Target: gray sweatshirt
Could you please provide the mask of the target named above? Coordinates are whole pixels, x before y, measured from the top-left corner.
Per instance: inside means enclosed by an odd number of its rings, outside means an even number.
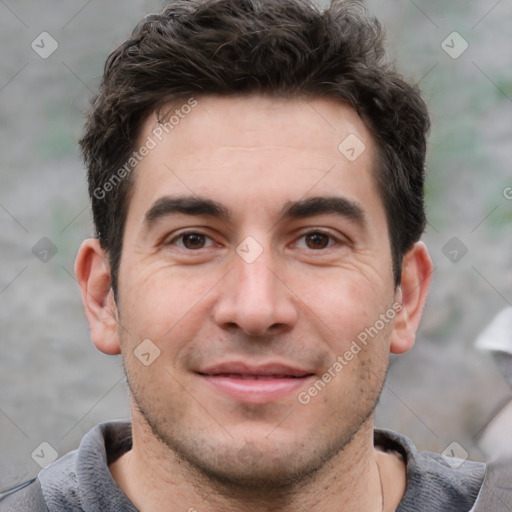
[[[131,424],[128,420],[105,422],[91,430],[83,439],[78,449],[69,453],[40,472],[37,478],[0,498],[0,512],[138,512],[135,507],[117,485],[108,468],[109,464],[132,447]],[[486,475],[486,464],[464,460],[460,465],[431,452],[418,452],[411,440],[406,437],[388,430],[375,429],[375,444],[387,450],[394,450],[402,455],[407,466],[407,486],[405,494],[396,512],[491,512],[512,511],[512,502],[504,493],[500,498],[496,486],[496,472]],[[506,469],[512,477],[512,464],[507,464]],[[488,500],[494,500],[492,508],[487,507]],[[499,508],[504,498],[503,508]],[[512,488],[512,478],[509,482]]]

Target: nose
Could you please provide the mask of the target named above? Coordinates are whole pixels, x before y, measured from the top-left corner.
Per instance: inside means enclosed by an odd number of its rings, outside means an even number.
[[[283,273],[279,271],[268,249],[264,251],[254,262],[248,262],[238,255],[234,253],[232,268],[223,284],[222,291],[216,303],[213,312],[215,321],[221,328],[241,328],[247,335],[258,336],[290,331],[297,322],[298,312],[295,296],[286,283]]]

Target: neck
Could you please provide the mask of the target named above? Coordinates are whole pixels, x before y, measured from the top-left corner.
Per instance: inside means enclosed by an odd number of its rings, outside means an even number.
[[[237,512],[249,509],[255,512],[289,512],[306,509],[310,512],[328,512],[342,510],[364,510],[368,512],[382,512],[384,499],[380,472],[390,468],[386,455],[375,450],[373,444],[373,416],[369,419],[344,448],[330,459],[315,473],[284,489],[259,489],[251,491],[233,487],[211,479],[186,461],[180,458],[161,441],[155,437],[152,431],[142,418],[135,415],[132,422],[133,448],[109,466],[114,478],[122,490],[139,510],[146,512],[168,509],[208,512],[228,511]],[[386,510],[393,510],[392,504],[386,503]],[[394,481],[387,476],[383,482]]]

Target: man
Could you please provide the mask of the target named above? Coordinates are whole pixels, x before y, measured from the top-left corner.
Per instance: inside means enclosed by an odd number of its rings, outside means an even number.
[[[425,224],[423,191],[428,113],[420,94],[385,61],[380,26],[355,2],[336,1],[324,11],[303,0],[174,0],[161,15],[148,16],[135,29],[133,35],[109,57],[98,96],[94,100],[82,141],[97,237],[82,243],[75,267],[94,344],[106,354],[122,354],[130,391],[131,421],[103,423],[85,436],[78,450],[63,457],[3,500],[1,510],[98,511],[298,511],[467,511],[484,503],[486,465],[467,461],[454,470],[439,454],[418,453],[410,440],[396,433],[374,429],[374,411],[385,380],[390,353],[401,354],[412,348],[430,283],[432,263],[421,237]]]

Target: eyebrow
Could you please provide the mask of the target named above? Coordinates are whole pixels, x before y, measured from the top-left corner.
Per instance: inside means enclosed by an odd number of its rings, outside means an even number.
[[[366,225],[366,217],[362,208],[355,202],[344,197],[338,196],[320,196],[294,202],[291,201],[284,204],[281,214],[281,219],[300,219],[316,215],[325,214],[334,214],[354,221],[363,226]]]
[[[144,221],[145,227],[149,230],[158,220],[176,214],[183,214],[193,216],[209,216],[227,222],[231,220],[232,216],[228,209],[220,203],[211,199],[194,196],[166,196],[157,200],[147,212]],[[301,219],[322,214],[333,214],[354,221],[364,227],[366,226],[366,217],[362,208],[356,202],[340,196],[320,196],[296,201],[287,201],[281,210],[280,221],[287,220]]]
[[[184,196],[174,197],[166,196],[157,200],[151,208],[147,211],[144,222],[148,230],[160,219],[174,214],[183,214],[193,216],[209,216],[221,219],[221,220],[228,221],[230,217],[229,211],[219,202],[209,199],[193,196]]]

